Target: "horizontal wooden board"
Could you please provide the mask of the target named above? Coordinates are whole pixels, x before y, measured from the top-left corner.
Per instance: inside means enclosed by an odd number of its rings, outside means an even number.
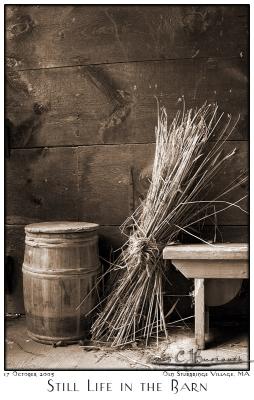
[[[172,262],[175,267],[187,278],[199,278],[218,279],[246,279],[250,276],[248,274],[249,264],[249,260],[232,260],[225,262],[225,260],[190,260],[184,259],[186,260],[173,259]]]
[[[154,144],[138,145],[91,146],[75,148],[58,148],[13,150],[11,156],[6,165],[7,174],[6,185],[6,214],[8,223],[15,224],[57,220],[78,220],[98,223],[104,225],[119,225],[132,213],[147,189],[145,172],[154,159]],[[215,193],[219,193],[232,180],[236,177],[239,171],[246,167],[248,155],[246,142],[228,142],[227,147],[229,153],[235,146],[238,151],[228,165],[218,174],[210,191],[205,198],[212,199]],[[217,215],[217,225],[246,225],[249,217],[238,208],[231,207]],[[235,201],[247,195],[247,189],[246,184],[226,197],[226,201]],[[223,203],[216,205],[217,211],[228,205]],[[238,205],[247,208],[247,198]]]
[[[125,219],[134,211],[135,203],[135,190],[137,179],[134,175],[134,170],[140,172],[154,156],[154,145],[149,144],[145,145],[130,145],[108,146],[101,146],[83,147],[78,149],[79,156],[80,198],[80,216],[86,220],[93,220],[104,225],[117,225],[123,223]]]
[[[218,260],[248,260],[248,245],[243,243],[237,243],[231,244],[227,243],[219,244],[205,244],[196,244],[190,245],[186,244],[182,245],[178,245],[166,246],[163,251],[163,259],[186,260]]]
[[[126,217],[130,214],[139,203],[138,199],[143,197],[148,186],[145,185],[146,181],[142,176],[153,160],[154,145],[123,145],[121,146],[100,146],[84,148],[79,148],[79,165],[81,198],[80,205],[80,214],[84,220],[89,218],[103,225],[122,223]],[[240,170],[244,169],[247,165],[247,147],[245,142],[229,142],[226,147],[229,153],[235,146],[238,150],[235,156],[216,177],[210,191],[204,199],[211,200],[214,195],[219,193],[236,177]],[[216,205],[216,210],[221,212],[217,213],[217,224],[222,225],[247,225],[248,215],[238,208],[232,206],[224,211],[220,211],[231,204],[220,203]],[[245,184],[234,192],[230,193],[222,199],[231,202],[237,201],[247,194],[247,185]],[[247,209],[247,198],[239,203],[242,208]],[[212,216],[208,223],[215,220]],[[86,170],[86,174],[81,172]],[[210,209],[210,214],[214,211]]]
[[[154,129],[157,122],[157,106],[155,96],[159,99],[160,105],[166,107],[170,122],[178,109],[201,106],[206,100],[210,103],[218,102],[220,112],[224,112],[224,123],[227,119],[227,114],[232,114],[234,121],[240,115],[240,119],[229,140],[245,140],[249,138],[248,117],[248,75],[245,62],[241,59],[209,59],[178,60],[159,62],[149,62],[68,68],[17,72],[7,71],[7,89],[6,116],[9,120],[9,139],[11,148],[26,148],[48,146],[135,143],[149,143],[155,141]]]
[[[170,5],[162,6],[81,6],[73,5],[63,6],[41,5],[31,6],[7,5],[6,10],[6,50],[9,64],[18,69],[31,68],[41,68],[68,65],[146,60],[157,60],[181,58],[212,57],[231,57],[246,56],[248,36],[248,6],[218,6],[196,5],[174,6]]]
[[[16,224],[25,224],[44,221],[59,220],[78,220],[78,177],[76,173],[77,169],[77,160],[76,149],[69,148],[49,149],[45,149],[23,150],[19,150],[13,151],[11,157],[6,164],[6,217],[7,223]]]

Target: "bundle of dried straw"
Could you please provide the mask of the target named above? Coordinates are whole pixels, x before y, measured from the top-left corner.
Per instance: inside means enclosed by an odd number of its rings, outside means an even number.
[[[235,154],[235,150],[225,155],[224,144],[236,126],[237,121],[233,124],[230,116],[225,124],[221,125],[223,114],[218,115],[218,106],[204,104],[201,108],[179,111],[168,127],[166,108],[158,108],[158,124],[155,130],[156,138],[156,144],[154,162],[149,190],[145,199],[130,218],[126,220],[122,227],[122,231],[126,233],[126,227],[130,230],[127,241],[121,250],[120,257],[110,266],[110,272],[114,271],[114,281],[109,293],[102,303],[103,307],[92,327],[92,339],[110,342],[112,346],[123,345],[144,337],[146,345],[150,337],[156,335],[158,341],[159,332],[164,332],[167,338],[167,325],[163,302],[163,284],[167,278],[165,272],[165,265],[161,256],[163,246],[175,241],[179,233],[183,231],[198,237],[189,231],[192,225],[216,214],[232,206],[237,207],[246,213],[239,204],[243,198],[231,203],[224,200],[224,196],[245,182],[247,177],[244,171],[219,194],[210,200],[204,200],[203,193],[209,193],[212,181],[227,161]],[[217,140],[212,142],[211,137],[217,130]],[[216,210],[216,205],[223,206]]]

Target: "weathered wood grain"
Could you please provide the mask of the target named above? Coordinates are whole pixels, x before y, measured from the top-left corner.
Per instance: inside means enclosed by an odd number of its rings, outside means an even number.
[[[204,261],[197,258],[196,260],[190,259],[172,259],[173,265],[187,278],[205,278],[212,279],[216,278],[221,279],[247,279],[248,277],[249,261],[245,259],[241,260],[213,260],[209,259]]]
[[[248,243],[239,243],[207,244],[201,243],[203,244],[182,245],[166,246],[163,251],[163,259],[186,260],[248,260]]]
[[[182,58],[215,57],[245,57],[248,37],[248,6],[209,6],[205,5],[165,6],[81,6],[74,5],[62,6],[43,5],[31,6],[8,5],[6,8],[7,48],[8,63],[18,69],[31,68],[42,68],[69,65],[131,61],[156,60]]]
[[[154,144],[149,144],[138,145],[92,146],[73,148],[54,148],[13,150],[11,156],[6,165],[7,174],[6,181],[6,216],[8,224],[26,224],[36,222],[58,220],[80,220],[98,223],[104,225],[120,225],[138,204],[138,198],[144,193],[140,176],[147,165],[152,162],[154,153]],[[211,200],[213,193],[217,193],[233,179],[238,171],[246,166],[247,158],[247,146],[245,142],[230,142],[226,145],[229,152],[233,147],[238,147],[238,153],[225,170],[216,177],[214,186],[208,196]],[[232,207],[227,210],[218,214],[217,219],[218,225],[246,225],[249,217],[239,209]],[[247,190],[245,185],[227,197],[227,201],[235,201],[246,195]],[[239,204],[246,209],[247,205],[244,201]],[[224,204],[216,206],[218,210],[224,207]]]
[[[95,351],[85,351],[79,346],[66,346],[53,348],[50,346],[40,344],[28,339],[26,328],[25,318],[21,318],[17,320],[9,320],[6,322],[5,341],[5,369],[13,375],[17,370],[19,374],[26,371],[31,371],[30,374],[37,372],[38,379],[31,377],[33,381],[43,380],[45,386],[53,371],[63,370],[70,371],[76,370],[75,374],[89,374],[82,372],[88,370],[105,371],[114,369],[121,370],[133,370],[133,374],[141,374],[138,370],[147,368],[148,361],[147,360],[151,353],[150,349],[135,349],[129,348],[119,351],[107,351],[105,356],[105,349],[94,348]],[[248,360],[249,339],[247,334],[248,328],[244,326],[239,328],[235,324],[233,328],[226,325],[228,321],[230,324],[242,322],[238,315],[231,316],[231,318],[226,320],[224,312],[223,317],[223,323],[220,330],[216,330],[219,334],[217,338],[220,344],[209,349],[209,359],[227,359],[233,357],[244,360]],[[171,326],[169,330],[171,341],[171,354],[173,358],[180,357],[179,352],[183,347],[183,343],[192,343],[193,333],[191,329],[184,329],[174,328]],[[248,371],[248,363],[240,363],[234,364],[234,369]],[[229,364],[224,366],[225,370],[231,372],[233,366]],[[15,393],[16,387],[9,386],[9,390],[10,394]],[[161,369],[161,375],[166,366],[156,366],[157,370]],[[73,382],[70,377],[70,382],[69,389],[73,390]],[[154,365],[149,363],[152,369],[155,369]],[[80,389],[81,384],[75,386]],[[208,358],[207,353],[203,358]]]
[[[138,198],[144,196],[145,189],[142,185],[142,180],[140,176],[152,160],[154,152],[154,147],[151,143],[146,145],[95,146],[79,148],[79,164],[80,210],[79,219],[85,220],[94,221],[104,225],[115,224],[121,224],[124,220],[138,204]],[[234,145],[238,148],[238,152],[235,157],[225,170],[216,177],[214,185],[206,198],[209,199],[213,198],[213,194],[220,192],[230,181],[234,179],[236,172],[245,167],[247,160],[246,153],[247,149],[244,142],[231,143],[227,143],[227,151],[231,151]],[[223,212],[218,213],[216,222],[220,225],[232,224],[241,225],[247,224],[248,216],[237,208],[231,207]],[[227,196],[227,200],[232,202],[238,200],[248,193],[245,184],[235,192]],[[218,211],[228,206],[225,204],[220,204],[215,206]],[[240,206],[247,208],[247,200],[240,202]],[[212,219],[207,222],[211,223]]]
[[[26,319],[29,336],[35,340],[44,343],[53,343],[59,341],[77,341],[86,337],[91,325],[91,315],[86,316],[94,307],[98,301],[97,293],[94,289],[97,279],[101,271],[98,250],[98,235],[96,230],[97,226],[93,226],[93,230],[83,223],[78,225],[64,222],[60,225],[51,223],[49,227],[46,223],[30,225],[26,230],[25,250],[24,261],[22,269],[23,273],[24,305],[25,303]]]
[[[87,145],[95,144],[146,143],[155,142],[154,129],[157,122],[157,107],[154,95],[159,98],[160,104],[167,107],[169,121],[173,118],[177,110],[183,108],[183,95],[186,107],[201,106],[206,100],[213,103],[217,102],[226,119],[228,113],[237,118],[240,113],[240,120],[230,140],[247,140],[249,135],[248,126],[247,95],[248,75],[245,62],[241,59],[209,59],[178,60],[159,62],[149,62],[95,66],[29,71],[24,71],[8,75],[6,111],[6,115],[13,126],[10,133],[10,147],[15,148],[25,148],[45,146]]]
[[[63,220],[85,220],[89,222],[97,222],[104,225],[119,225],[134,210],[134,206],[132,165],[141,170],[148,159],[152,159],[154,150],[154,144],[138,146],[133,145],[123,146],[95,146],[75,149],[71,148],[60,148],[17,150],[13,150],[11,157],[7,163],[7,176],[6,183],[7,193],[6,204],[7,224],[25,224],[42,221]]]
[[[19,150],[13,151],[11,158],[7,161],[6,166],[7,175],[6,178],[6,222],[12,224],[26,224],[36,222],[56,220],[78,220],[78,177],[76,173],[77,160],[76,149],[66,148],[51,149],[43,148],[41,149],[27,150]]]
[[[6,166],[6,222],[10,224],[25,224],[34,222],[60,220],[84,220],[106,224],[99,228],[101,257],[108,259],[111,248],[118,249],[125,239],[120,235],[118,226],[137,205],[147,190],[150,165],[153,157],[154,145],[130,145],[136,143],[154,143],[154,127],[156,123],[156,104],[154,95],[166,106],[170,120],[178,108],[182,107],[184,94],[187,107],[201,105],[206,98],[209,102],[217,101],[222,111],[242,116],[231,140],[248,140],[248,42],[248,6],[98,6],[35,6],[7,5],[6,10],[6,47],[7,105],[9,156]],[[24,251],[24,226],[8,225],[6,233],[6,254],[14,259],[13,275],[6,300],[7,312],[24,312],[21,278],[21,267]],[[218,215],[217,241],[244,242],[248,241],[248,217],[238,210],[232,208]],[[216,180],[216,186],[211,188],[211,194],[221,188],[236,175],[236,171],[246,167],[249,155],[247,145],[240,142],[228,143],[229,149],[237,146],[238,152],[228,169],[222,170]],[[208,240],[214,239],[214,227],[204,225],[201,236]],[[246,194],[247,190],[246,184],[227,200],[233,201]],[[174,283],[175,290],[186,288],[183,283],[187,279],[178,276]],[[90,145],[116,144],[116,146],[64,147]],[[178,308],[184,313],[189,313],[183,301]],[[194,239],[183,234],[184,241]],[[242,202],[240,206],[247,207],[247,202]]]
[[[154,154],[154,144],[148,144],[146,145],[131,145],[109,146],[96,146],[79,148],[79,168],[80,206],[79,204],[80,214],[83,219],[97,221],[103,225],[117,225],[122,223],[134,210],[134,204],[135,200],[134,195],[136,182],[132,172],[134,168],[140,171],[146,165],[147,161],[152,159]]]
[[[195,279],[195,337],[198,348],[199,349],[204,349],[205,347],[205,292],[204,279]]]

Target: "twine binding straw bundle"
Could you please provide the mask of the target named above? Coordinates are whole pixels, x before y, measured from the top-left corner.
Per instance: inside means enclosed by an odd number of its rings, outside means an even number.
[[[163,286],[167,278],[165,270],[165,263],[162,259],[162,250],[165,245],[173,243],[181,231],[203,240],[189,231],[193,225],[206,219],[214,216],[230,207],[237,207],[246,212],[240,205],[245,196],[234,203],[227,202],[223,197],[248,180],[244,171],[220,193],[210,200],[202,200],[204,193],[209,194],[211,183],[224,166],[235,154],[235,149],[229,153],[224,154],[224,144],[234,129],[238,121],[232,125],[232,119],[229,115],[227,122],[220,127],[222,120],[223,114],[217,116],[218,106],[205,104],[197,110],[179,111],[169,126],[165,107],[160,108],[158,103],[158,123],[155,129],[156,143],[154,162],[150,186],[145,199],[136,210],[125,222],[122,227],[122,233],[128,231],[127,240],[117,260],[111,264],[109,272],[114,272],[114,281],[107,296],[103,302],[103,307],[92,327],[92,340],[111,342],[111,346],[121,346],[143,338],[147,344],[150,338],[156,336],[157,340],[162,331],[168,337],[166,319],[176,306],[177,301],[165,315],[163,300]],[[220,130],[217,141],[211,141],[212,136],[216,130]],[[218,205],[223,207],[216,211]]]

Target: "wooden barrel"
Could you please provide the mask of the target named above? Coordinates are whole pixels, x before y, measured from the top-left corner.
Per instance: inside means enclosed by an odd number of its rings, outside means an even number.
[[[82,222],[47,222],[27,225],[25,229],[26,234],[25,245],[25,251],[23,267],[23,279],[24,301],[28,332],[29,336],[34,340],[45,343],[51,343],[62,341],[75,342],[85,337],[90,327],[91,316],[87,318],[86,314],[94,308],[97,300],[95,286],[100,267],[98,252],[98,245],[97,224]]]

